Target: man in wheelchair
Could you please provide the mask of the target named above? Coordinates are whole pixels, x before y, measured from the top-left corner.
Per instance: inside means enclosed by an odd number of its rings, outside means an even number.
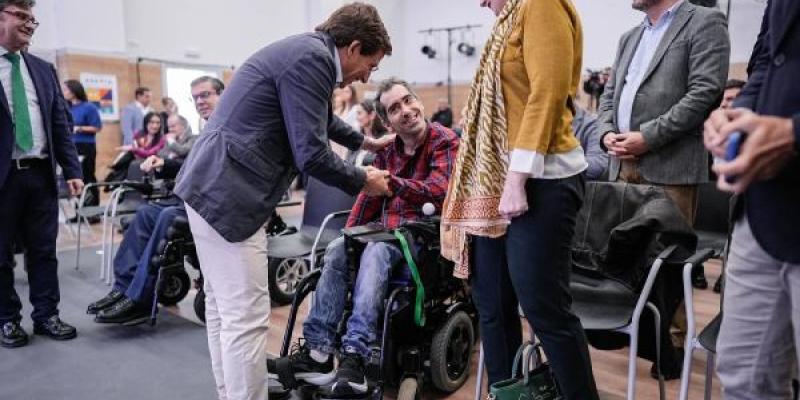
[[[404,256],[399,248],[386,242],[374,242],[367,244],[361,257],[352,292],[352,313],[347,322],[340,349],[335,349],[336,337],[344,312],[350,272],[344,238],[340,237],[329,244],[324,255],[322,272],[310,312],[303,326],[304,342],[296,351],[284,358],[268,361],[267,368],[272,378],[293,376],[295,380],[318,386],[329,385],[328,389],[334,394],[343,395],[366,393],[365,362],[370,354],[370,345],[376,342],[380,317],[392,266]],[[375,108],[389,130],[397,135],[393,143],[377,153],[373,167],[390,172],[389,187],[393,194],[383,197],[369,196],[362,192],[358,197],[347,222],[347,228],[376,222],[389,230],[404,223],[422,219],[424,203],[433,203],[437,212],[441,210],[458,146],[458,139],[455,133],[437,123],[429,123],[424,118],[424,107],[407,82],[394,78],[382,82],[377,91]],[[339,369],[334,369],[333,354],[339,350]]]
[[[149,202],[139,207],[133,220],[126,231],[114,260],[114,271],[115,281],[112,290],[104,297],[90,304],[87,309],[87,313],[96,314],[95,323],[129,323],[143,321],[149,317],[156,278],[149,267],[152,258],[157,250],[159,242],[166,237],[168,229],[177,216],[187,217],[182,201],[173,196],[166,198]],[[152,156],[142,163],[143,171],[147,173],[153,173],[160,179],[174,179],[190,149],[184,148],[194,142],[185,138],[182,132],[173,131],[172,127],[187,129],[182,116],[172,121],[170,132],[175,134],[175,154]],[[205,120],[210,117],[225,86],[219,79],[208,76],[204,76],[192,81],[191,90],[198,114]]]

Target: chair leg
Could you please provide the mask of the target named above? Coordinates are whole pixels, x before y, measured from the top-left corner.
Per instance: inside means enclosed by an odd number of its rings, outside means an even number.
[[[628,326],[628,331],[630,339],[629,350],[628,371],[627,394],[627,400],[634,400],[636,392],[635,391],[637,372],[636,368],[638,349],[638,320]]]
[[[688,391],[691,379],[691,365],[693,354],[695,347],[695,339],[691,337],[687,336],[684,348],[685,350],[681,375],[681,382],[678,400],[688,400]]]
[[[705,393],[705,400],[711,400],[712,396],[712,386],[714,372],[715,358],[715,353],[707,350],[707,361],[706,370]]]
[[[162,282],[163,276],[163,268],[159,268],[156,280],[155,287],[151,309],[150,321],[150,325],[153,326],[156,324],[156,320],[158,309],[158,296]]]
[[[661,333],[660,329],[661,325],[661,320],[660,313],[657,308],[653,304],[649,302],[645,305],[649,308],[653,315],[655,332],[656,352],[656,369],[658,377],[659,395],[660,400],[665,400],[666,396],[665,389],[665,384],[663,375],[661,371],[660,363],[661,359],[661,351],[660,347],[661,339]]]
[[[474,400],[480,400],[483,391],[482,388],[484,369],[484,351],[482,343],[479,346],[479,356],[476,383]]]

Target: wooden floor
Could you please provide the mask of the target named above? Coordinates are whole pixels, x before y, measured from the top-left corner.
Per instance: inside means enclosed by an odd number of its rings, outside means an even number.
[[[624,399],[626,390],[628,354],[627,349],[612,351],[603,351],[591,349],[591,353],[595,378],[601,393],[601,399]],[[719,295],[709,289],[705,290],[695,290],[695,305],[698,333],[719,311]],[[272,308],[268,346],[271,353],[278,355],[286,324],[288,320],[289,306]],[[639,359],[637,363],[638,374],[636,399],[658,399],[658,388],[657,381],[649,377],[650,361]],[[699,351],[694,354],[692,373],[692,384],[690,388],[690,399],[703,399],[703,386],[705,379],[705,353]],[[430,392],[425,393],[425,399],[442,399],[465,400],[474,398],[476,369],[478,355],[476,350],[473,355],[472,374],[464,386],[458,391],[448,396]],[[711,286],[720,274],[720,262],[712,259],[706,265],[706,275]],[[75,239],[63,226],[59,238],[59,249],[75,248]],[[290,224],[299,222],[300,207],[282,208],[281,214]],[[94,235],[86,235],[82,240],[82,247],[99,243],[101,225],[97,224],[93,227]],[[667,399],[677,399],[680,382],[676,380],[667,382]],[[196,321],[189,303],[184,300],[184,306],[174,312]],[[308,304],[304,305],[294,331],[296,335],[302,330],[301,324]],[[714,376],[714,399],[720,399],[718,381]],[[188,299],[194,299],[194,293],[190,293]],[[391,399],[391,392],[386,397]]]

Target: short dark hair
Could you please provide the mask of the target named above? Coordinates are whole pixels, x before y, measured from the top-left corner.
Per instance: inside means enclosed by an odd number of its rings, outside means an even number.
[[[215,90],[216,94],[221,94],[225,87],[224,83],[220,79],[211,76],[205,75],[195,79],[190,83],[190,87],[196,86],[202,83],[208,82],[211,83],[213,89]]]
[[[730,79],[726,82],[725,89],[725,90],[730,89],[740,89],[744,87],[746,83],[745,81],[737,79]]]
[[[379,83],[375,97],[375,109],[379,117],[384,121],[388,121],[387,110],[380,100],[381,96],[385,93],[391,90],[394,86],[399,85],[405,87],[414,98],[419,99],[419,97],[415,92],[407,81],[395,77],[391,77],[384,80]]]
[[[35,0],[0,0],[0,10],[4,10],[7,6],[14,6],[25,9],[32,9],[35,5]]]
[[[315,28],[316,31],[329,34],[334,40],[336,47],[346,47],[356,40],[361,43],[361,54],[369,56],[381,51],[386,55],[391,55],[392,47],[390,38],[377,10],[374,6],[359,2],[355,2],[343,6],[333,12],[326,21]]]
[[[76,98],[82,102],[87,102],[88,100],[85,90],[82,84],[77,80],[72,79],[64,81],[64,83],[67,88]]]
[[[137,98],[145,94],[145,92],[149,92],[151,90],[147,87],[137,87],[135,90],[135,97]]]

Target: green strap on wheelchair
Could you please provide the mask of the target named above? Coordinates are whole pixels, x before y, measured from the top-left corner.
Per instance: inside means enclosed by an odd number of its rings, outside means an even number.
[[[395,229],[394,235],[399,241],[405,258],[416,286],[415,310],[414,315],[416,325],[421,327],[425,325],[424,304],[424,296],[425,298],[424,287],[419,272],[413,258],[407,241],[404,235],[399,231]]]

